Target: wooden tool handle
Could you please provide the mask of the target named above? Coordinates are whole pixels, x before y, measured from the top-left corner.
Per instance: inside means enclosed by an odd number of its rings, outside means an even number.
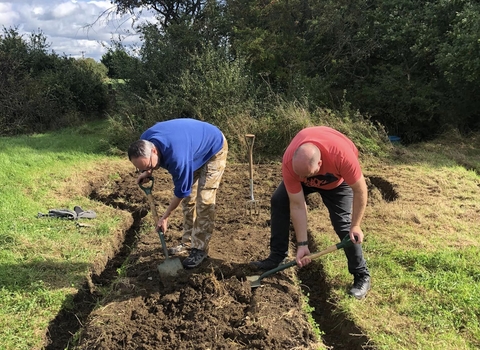
[[[327,254],[336,250],[345,248],[349,247],[353,245],[353,243],[350,239],[349,235],[346,235],[342,240],[342,241],[323,250],[319,252],[308,255],[307,257],[313,260],[323,255]]]
[[[247,145],[249,152],[249,165],[250,179],[253,179],[253,147],[255,139],[255,135],[251,134],[246,134],[245,137]]]
[[[151,212],[154,219],[154,226],[159,236],[161,243],[163,252],[166,259],[168,260],[169,258],[168,250],[166,244],[164,234],[161,228],[157,230],[156,227],[159,220],[158,214],[155,205],[153,196],[151,192],[151,188],[154,186],[150,187],[146,191],[144,187],[140,186],[145,192],[147,196],[148,201],[150,205]]]
[[[154,222],[155,228],[157,224],[159,219],[158,214],[156,210],[155,204],[154,201],[153,196],[150,192],[148,195],[147,193],[147,198],[150,205],[151,210],[155,223]]]
[[[305,257],[312,259],[312,260],[324,255],[332,252],[338,249],[336,245],[334,245],[327,248],[326,249],[316,253],[311,254]],[[303,258],[302,259],[303,261]]]
[[[352,246],[353,243],[347,234],[341,242],[331,246],[319,252],[311,254],[302,258],[302,262],[304,258],[315,259],[319,257],[340,249]],[[259,279],[260,280],[275,273],[296,265],[297,265],[296,260],[293,260],[287,263],[282,264],[275,268],[271,270],[267,271],[260,276]]]

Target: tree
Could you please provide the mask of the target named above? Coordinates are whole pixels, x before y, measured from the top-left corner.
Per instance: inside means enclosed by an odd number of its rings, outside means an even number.
[[[180,24],[184,22],[194,23],[197,20],[202,16],[202,11],[205,4],[205,0],[124,0],[111,0],[117,7],[117,12],[124,14],[128,12],[132,13],[137,9],[147,9],[155,11],[158,15],[157,18],[164,29],[172,24]]]
[[[252,72],[256,78],[260,77],[264,80],[276,91],[288,92],[300,70],[303,64],[302,59],[306,49],[304,37],[311,14],[309,5],[306,0],[280,1],[233,0],[227,0],[227,15],[232,25],[230,29],[229,38],[232,52],[240,58],[245,58],[252,68]]]
[[[107,72],[108,77],[116,79],[124,79],[129,77],[129,73],[132,69],[136,62],[136,59],[132,57],[126,52],[124,48],[119,45],[116,48],[111,48],[102,56],[101,61],[102,64],[107,67],[108,73]]]

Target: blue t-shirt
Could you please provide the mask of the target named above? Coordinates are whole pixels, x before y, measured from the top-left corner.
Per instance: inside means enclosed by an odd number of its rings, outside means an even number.
[[[156,147],[160,154],[160,166],[168,171],[172,176],[174,184],[174,194],[179,198],[185,198],[190,194],[193,182],[193,173],[202,166],[223,147],[223,134],[217,127],[208,123],[193,119],[181,118],[156,123],[155,125],[145,131],[140,138],[152,142]]]

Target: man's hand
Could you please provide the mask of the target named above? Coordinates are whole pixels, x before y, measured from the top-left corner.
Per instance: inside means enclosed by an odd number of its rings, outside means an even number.
[[[157,230],[161,230],[161,232],[166,233],[168,226],[168,217],[166,217],[162,216],[157,223]]]
[[[298,267],[302,267],[308,265],[311,261],[311,259],[307,258],[303,258],[306,256],[310,254],[310,252],[308,246],[301,246],[297,248],[296,260],[297,264]]]
[[[137,178],[137,184],[144,184],[150,181],[151,180],[150,177],[152,176],[152,172],[150,171],[145,171],[141,173],[140,174]]]
[[[350,229],[350,234],[349,232],[350,238],[350,240],[356,244],[360,244],[363,242],[364,236],[362,229],[361,230],[360,226],[352,226]]]

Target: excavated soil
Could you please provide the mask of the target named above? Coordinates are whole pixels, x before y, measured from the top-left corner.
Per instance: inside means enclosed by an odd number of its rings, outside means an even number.
[[[153,229],[153,220],[145,194],[135,183],[135,173],[123,174],[108,190],[93,183],[91,198],[132,213],[133,225],[118,242],[117,255],[109,261],[102,273],[94,274],[84,290],[79,292],[74,301],[74,309],[64,309],[50,325],[46,349],[150,349],[361,349],[372,346],[358,328],[337,311],[328,298],[329,289],[322,272],[321,261],[317,261],[302,269],[290,268],[264,279],[261,287],[252,289],[245,276],[258,274],[248,266],[249,262],[267,257],[269,252],[269,215],[270,197],[281,179],[280,164],[258,165],[255,170],[254,193],[256,202],[251,202],[247,164],[228,165],[217,195],[217,215],[215,229],[210,245],[209,257],[199,268],[181,271],[174,277],[161,276],[156,267],[164,261],[159,237]],[[152,193],[160,215],[168,204],[172,193],[172,183],[169,174],[157,170]],[[181,208],[177,208],[169,221],[169,229],[166,233],[167,246],[179,244],[182,231]],[[308,290],[310,306],[314,308],[313,317],[324,335],[318,338],[306,315],[302,288]],[[322,205],[318,195],[309,199],[309,211]],[[370,189],[380,180],[375,177],[369,184]],[[182,260],[186,255],[180,255],[173,258]],[[258,216],[252,211],[256,203]],[[311,246],[312,253],[318,247]]]

